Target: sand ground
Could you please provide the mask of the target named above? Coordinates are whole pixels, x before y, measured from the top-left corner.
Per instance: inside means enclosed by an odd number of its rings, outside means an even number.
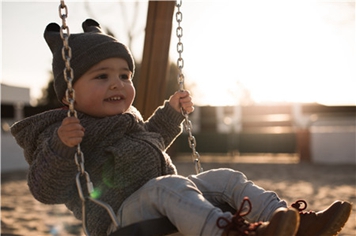
[[[318,211],[328,207],[334,200],[344,200],[356,204],[356,165],[329,165],[305,163],[299,163],[298,160],[291,156],[283,157],[274,156],[236,157],[232,158],[227,156],[213,156],[209,155],[202,158],[202,165],[205,170],[222,167],[231,168],[242,171],[247,177],[258,185],[268,190],[274,191],[282,198],[291,203],[299,199],[305,199],[308,203],[308,210],[313,210]],[[1,235],[5,236],[8,235],[42,236],[53,235],[82,235],[81,222],[75,219],[67,209],[61,205],[45,205],[38,202],[33,198],[28,189],[26,182],[26,171],[21,171],[2,174],[1,193]],[[188,157],[180,157],[175,162],[179,172],[184,176],[194,173],[194,167]],[[339,235],[343,236],[356,235],[356,208],[353,207],[352,213],[342,232]]]

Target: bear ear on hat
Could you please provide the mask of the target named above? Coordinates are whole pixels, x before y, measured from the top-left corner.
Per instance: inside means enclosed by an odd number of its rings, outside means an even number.
[[[85,32],[102,33],[103,33],[99,24],[99,23],[92,19],[88,19],[82,23],[82,27],[84,31]]]
[[[55,23],[51,23],[46,26],[44,33],[44,37],[48,45],[52,52],[52,53],[54,52],[61,46],[62,42],[59,34],[60,28],[61,27],[57,24]]]
[[[45,30],[45,32],[49,32],[47,31],[54,32],[59,32],[60,30],[60,26],[58,24],[54,23],[49,23],[51,24],[48,24]]]

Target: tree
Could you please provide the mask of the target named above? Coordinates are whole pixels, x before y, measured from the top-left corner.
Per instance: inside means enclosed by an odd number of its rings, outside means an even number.
[[[55,108],[63,106],[57,98],[56,95],[54,88],[54,80],[52,72],[50,72],[49,83],[48,81],[47,87],[42,89],[42,97],[37,100],[38,107],[39,106],[45,106],[51,108]]]

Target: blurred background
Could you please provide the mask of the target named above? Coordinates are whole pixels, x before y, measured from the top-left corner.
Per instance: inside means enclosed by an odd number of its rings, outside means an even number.
[[[191,116],[194,134],[199,142],[198,151],[205,153],[222,153],[234,156],[266,153],[291,155],[301,160],[328,163],[355,163],[355,111],[356,99],[354,89],[356,85],[355,58],[355,3],[351,1],[328,2],[324,1],[227,1],[184,1],[181,6],[184,50],[182,54],[184,65],[185,88],[192,92],[196,110]],[[51,61],[52,55],[43,38],[43,31],[50,22],[62,23],[59,17],[59,1],[31,1],[11,2],[3,1],[1,5],[2,45],[1,89],[2,133],[2,170],[18,168],[20,161],[10,164],[21,152],[9,133],[9,128],[13,122],[28,116],[60,106],[52,89]],[[137,65],[134,81],[137,86],[142,86],[145,74],[141,75],[145,41],[148,33],[149,1],[113,1],[68,1],[68,25],[72,34],[82,32],[81,23],[88,18],[96,19],[104,30],[131,48]],[[164,19],[172,28],[170,32],[166,78],[155,86],[162,91],[162,100],[178,89],[177,82],[177,8],[169,19]],[[185,132],[169,150],[173,157],[190,151]],[[161,63],[156,63],[155,67],[160,69]]]

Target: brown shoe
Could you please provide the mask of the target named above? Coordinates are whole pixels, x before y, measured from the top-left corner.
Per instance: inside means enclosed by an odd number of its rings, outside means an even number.
[[[352,206],[350,203],[341,201],[336,201],[323,211],[315,212],[311,211],[307,212],[304,212],[308,204],[303,200],[299,200],[292,204],[292,207],[296,209],[300,212],[300,225],[296,236],[332,236],[337,235],[345,224],[348,219],[350,215]]]
[[[265,222],[249,223],[242,218],[251,212],[251,203],[248,198],[244,198],[240,208],[230,221],[227,218],[223,217],[218,218],[217,222],[217,226],[222,229],[224,229],[222,236],[287,236],[293,236],[296,234],[299,224],[299,216],[298,212],[294,209],[280,208],[275,211],[270,221],[269,222]],[[249,206],[247,213],[241,213],[243,207],[247,202]]]

